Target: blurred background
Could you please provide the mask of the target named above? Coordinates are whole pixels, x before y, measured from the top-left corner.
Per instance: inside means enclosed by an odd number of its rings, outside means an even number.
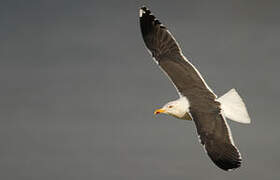
[[[280,24],[279,1],[242,0],[222,1],[189,0],[185,1],[118,1],[30,0],[26,1],[0,0],[0,145],[0,179],[7,180],[19,179],[23,180],[38,179],[42,180],[57,179],[73,180],[104,179],[130,180],[135,179],[167,180],[204,179],[228,180],[245,179],[278,179],[280,167],[279,120],[279,106]],[[144,45],[139,28],[138,9],[145,4],[168,27],[180,44],[184,53],[202,74],[210,87],[220,96],[232,88],[236,88],[246,102],[253,124],[247,125],[229,122],[235,141],[243,156],[243,167],[232,172],[225,172],[217,168],[206,155],[198,140],[194,123],[177,120],[168,116],[154,116],[153,111],[167,102],[177,98],[176,90],[153,61]]]

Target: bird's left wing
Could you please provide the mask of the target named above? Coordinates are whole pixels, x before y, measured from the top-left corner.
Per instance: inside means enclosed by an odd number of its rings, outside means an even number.
[[[199,94],[200,96],[204,96],[213,100],[217,97],[207,85],[200,74],[192,64],[184,57],[178,44],[175,39],[165,26],[152,14],[150,10],[145,7],[142,7],[139,12],[140,19],[140,23],[141,31],[145,44],[156,62],[167,75],[169,77],[179,93],[189,99],[194,98]]]

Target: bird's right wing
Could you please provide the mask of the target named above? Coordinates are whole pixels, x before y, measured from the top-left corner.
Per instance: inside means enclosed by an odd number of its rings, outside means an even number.
[[[140,9],[140,25],[143,38],[146,45],[148,49],[157,63],[168,76],[170,78],[180,95],[186,96],[189,99],[197,95],[206,97],[214,100],[217,97],[207,85],[200,74],[192,64],[184,57],[178,44],[175,39],[164,25],[158,20],[155,17],[145,6]]]
[[[191,110],[192,117],[195,123],[200,140],[201,143],[204,147],[208,155],[215,164],[219,167],[224,170],[232,170],[237,168],[241,166],[241,160],[242,162],[241,156],[233,141],[230,129],[225,119],[218,108],[210,110],[208,109],[204,111],[202,110],[196,111],[195,109]]]

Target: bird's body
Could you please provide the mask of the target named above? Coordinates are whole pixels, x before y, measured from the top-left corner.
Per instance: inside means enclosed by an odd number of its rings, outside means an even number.
[[[193,120],[195,123],[199,137],[206,150],[208,155],[217,166],[225,170],[229,170],[237,168],[241,165],[241,156],[233,141],[230,130],[225,119],[225,115],[236,121],[247,123],[250,121],[246,108],[242,100],[238,94],[234,89],[222,97],[217,99],[217,97],[206,83],[198,71],[184,56],[178,44],[166,27],[165,28],[145,6],[140,9],[140,25],[143,38],[146,45],[156,62],[166,74],[177,89],[179,95],[179,99],[168,103],[154,113],[156,114],[165,113],[174,116],[180,119],[189,120]],[[232,110],[232,108],[237,106],[241,107]],[[228,102],[229,98],[230,99],[235,101]],[[235,113],[238,115],[231,115]]]

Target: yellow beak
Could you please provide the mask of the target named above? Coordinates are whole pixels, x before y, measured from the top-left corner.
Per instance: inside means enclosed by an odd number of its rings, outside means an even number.
[[[154,111],[155,116],[157,114],[158,114],[166,112],[166,110],[162,109],[158,109]]]

